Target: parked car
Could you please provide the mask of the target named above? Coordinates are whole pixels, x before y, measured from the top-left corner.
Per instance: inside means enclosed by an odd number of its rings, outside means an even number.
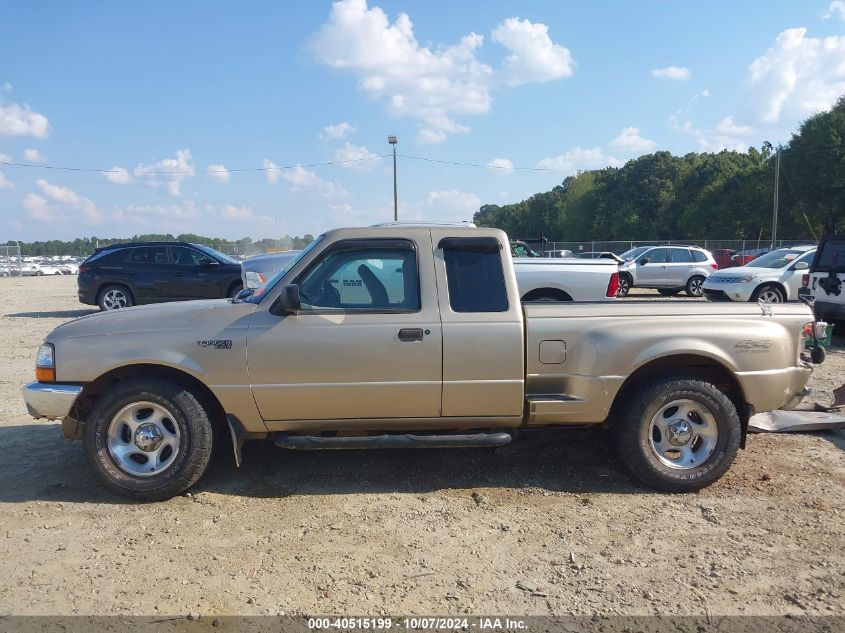
[[[61,270],[62,274],[69,275],[75,275],[79,273],[79,265],[75,263],[71,262],[63,262],[57,267]]]
[[[677,294],[684,289],[689,296],[696,297],[701,296],[702,283],[719,267],[709,252],[701,248],[682,246],[648,246],[633,249],[620,256],[626,261],[619,266],[619,296],[626,296],[633,287],[651,288],[657,289],[660,294],[669,296]]]
[[[544,256],[540,253],[535,251],[531,248],[524,241],[516,240],[510,240],[510,249],[513,257],[533,257],[538,258]]]
[[[79,266],[78,295],[81,304],[98,305],[102,311],[118,310],[135,305],[162,302],[229,297],[235,296],[242,288],[240,263],[213,249],[200,245],[182,242],[142,242],[118,244],[99,249]]]
[[[62,275],[62,271],[58,268],[47,264],[39,263],[27,263],[21,267],[21,275],[26,276]]]
[[[758,257],[748,264],[712,274],[704,283],[702,287],[705,298],[712,301],[762,301],[770,303],[780,303],[797,299],[802,283],[803,272],[808,270],[817,248],[810,246],[778,249]]]
[[[814,299],[814,311],[817,319],[830,322],[837,320],[845,319],[845,288],[843,284],[845,280],[845,234],[831,234],[823,237],[819,244],[809,269],[803,281],[803,285]]]
[[[562,249],[560,250],[555,250],[545,251],[543,255],[547,258],[572,258],[576,255],[570,250]]]
[[[596,251],[592,252],[581,252],[577,254],[577,257],[585,259],[610,259],[615,261],[620,264],[625,262],[625,260],[615,253],[608,251]]]
[[[769,248],[756,248],[752,249],[746,249],[736,254],[731,258],[735,266],[742,266],[747,264],[760,256],[769,252]]]
[[[743,443],[750,412],[764,412],[799,403],[813,368],[796,353],[812,314],[806,305],[779,305],[764,314],[756,304],[695,303],[522,304],[505,233],[494,229],[392,226],[333,230],[315,239],[286,269],[247,299],[146,306],[109,315],[91,315],[68,321],[48,335],[36,354],[36,381],[23,388],[28,410],[34,418],[61,419],[65,436],[82,441],[89,465],[107,488],[138,501],[162,500],[186,491],[203,476],[212,453],[216,424],[228,424],[238,465],[244,441],[270,438],[278,446],[288,449],[498,447],[530,434],[530,429],[574,426],[608,426],[622,463],[640,480],[660,490],[689,493],[714,483],[726,472]],[[763,330],[766,338],[758,353],[741,353],[736,341],[757,343]]]
[[[718,265],[720,270],[732,267],[739,265],[733,259],[736,254],[736,251],[732,249],[717,249],[709,251]]]
[[[247,258],[241,261],[242,274],[241,275],[243,289],[257,288],[262,285],[276,274],[287,266],[289,262],[297,256],[300,251],[297,250],[263,254]]]

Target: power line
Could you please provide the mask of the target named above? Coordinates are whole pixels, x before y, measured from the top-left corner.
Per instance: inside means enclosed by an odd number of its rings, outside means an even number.
[[[469,167],[489,169],[498,169],[508,171],[515,170],[548,172],[567,171],[571,171],[570,169],[558,168],[533,167],[517,166],[510,166],[486,164],[444,160],[401,154],[396,154],[400,157],[415,160],[448,165]]]
[[[211,169],[204,170],[198,173],[260,172],[267,172],[280,171],[301,168],[339,165],[386,158],[391,155],[377,155],[346,160],[304,164],[300,163],[292,165],[275,165],[271,167]],[[28,168],[93,173],[123,173],[125,169],[119,168],[105,169],[47,165],[0,161],[0,165]],[[196,175],[197,171],[173,170],[145,170],[139,175]]]

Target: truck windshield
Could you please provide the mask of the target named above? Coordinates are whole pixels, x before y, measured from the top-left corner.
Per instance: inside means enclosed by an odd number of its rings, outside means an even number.
[[[285,267],[281,269],[263,285],[258,287],[246,300],[251,303],[259,303],[265,294],[276,286],[286,274],[288,270],[295,266],[298,262],[315,248],[323,239],[325,235],[320,235],[292,258]]]

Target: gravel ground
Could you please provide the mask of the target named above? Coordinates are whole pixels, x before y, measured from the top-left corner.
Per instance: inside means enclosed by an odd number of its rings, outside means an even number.
[[[724,480],[700,493],[686,496],[658,494],[639,487],[620,469],[602,431],[571,431],[556,439],[518,444],[500,453],[473,450],[296,453],[257,443],[247,444],[239,471],[224,450],[217,455],[205,477],[190,495],[157,504],[133,505],[103,490],[86,465],[80,444],[65,441],[57,424],[33,421],[25,412],[19,389],[31,377],[34,353],[43,336],[61,322],[91,311],[76,302],[74,277],[0,279],[0,346],[7,354],[0,375],[0,614],[87,614],[204,615],[303,613],[375,614],[666,614],[845,615],[845,433],[754,435]],[[845,348],[836,347],[813,377],[814,399],[829,403],[832,389],[845,382]]]

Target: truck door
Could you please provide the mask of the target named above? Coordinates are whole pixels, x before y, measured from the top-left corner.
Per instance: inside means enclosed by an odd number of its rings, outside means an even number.
[[[516,286],[510,256],[502,251],[501,243],[494,237],[455,237],[443,229],[432,229],[438,280],[438,292],[443,330],[443,380],[442,413],[443,417],[517,417],[522,415],[524,403],[524,331],[521,303],[508,297],[506,277]]]
[[[271,431],[290,427],[279,421],[307,421],[344,420],[340,425],[327,424],[327,428],[373,427],[365,419],[388,418],[436,418],[440,416],[442,376],[442,337],[436,297],[430,237],[419,241],[389,238],[340,240],[329,245],[294,281],[299,286],[302,309],[297,315],[275,316],[263,304],[251,317],[248,336],[248,359],[250,379],[257,406]]]

